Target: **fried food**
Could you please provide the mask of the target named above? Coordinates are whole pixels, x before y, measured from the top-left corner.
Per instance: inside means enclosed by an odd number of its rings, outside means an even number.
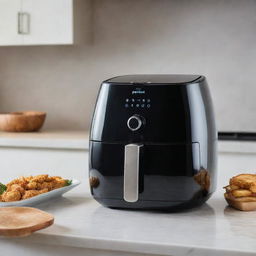
[[[21,195],[19,191],[10,191],[8,192],[4,192],[2,195],[2,201],[4,202],[19,201],[21,199]]]
[[[225,198],[228,203],[233,207],[237,209],[247,211],[252,210],[256,210],[256,174],[241,174],[231,178],[228,186],[227,186],[223,188],[227,191],[224,195]]]
[[[32,177],[30,180],[30,182],[42,183],[48,179],[48,175],[39,175]]]
[[[37,188],[41,190],[42,189],[46,189],[50,190],[54,189],[54,185],[53,182],[45,182],[41,183],[38,183]]]
[[[32,181],[28,181],[30,182],[26,185],[26,189],[31,190],[36,190],[37,188],[37,182]]]
[[[238,189],[231,191],[232,195],[237,198],[240,197],[247,197],[252,195],[252,192],[250,190],[242,189]]]
[[[61,178],[63,177],[55,176],[51,177],[46,174],[41,175],[24,177],[22,177],[13,180],[6,185],[6,190],[0,196],[0,201],[5,202],[17,201],[27,199],[43,193],[46,193],[52,190],[66,186],[72,183],[71,182],[71,181]]]
[[[41,193],[37,190],[29,190],[25,191],[25,193],[22,198],[23,200],[26,199],[27,199],[40,194]]]
[[[20,185],[18,184],[13,184],[12,186],[11,184],[10,191],[16,191],[20,192],[21,196],[22,195],[25,193],[25,189]]]
[[[230,185],[234,185],[239,187],[240,188],[247,189],[254,193],[256,193],[256,174],[241,174],[239,175],[234,177],[230,179]]]
[[[45,189],[37,190],[29,190],[25,191],[24,195],[22,197],[23,200],[26,199],[33,197],[40,194],[45,193],[49,191],[46,187]]]

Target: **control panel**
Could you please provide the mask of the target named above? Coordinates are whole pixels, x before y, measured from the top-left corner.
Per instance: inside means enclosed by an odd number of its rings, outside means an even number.
[[[147,109],[151,108],[151,99],[149,98],[143,98],[134,97],[130,98],[125,98],[124,107],[127,108],[132,108],[139,109],[137,108]]]

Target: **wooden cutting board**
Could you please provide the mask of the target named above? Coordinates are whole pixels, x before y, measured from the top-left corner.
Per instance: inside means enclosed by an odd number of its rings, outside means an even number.
[[[53,215],[35,208],[27,207],[2,207],[0,210],[0,236],[15,237],[27,236],[34,232],[45,228],[53,224],[54,220]]]

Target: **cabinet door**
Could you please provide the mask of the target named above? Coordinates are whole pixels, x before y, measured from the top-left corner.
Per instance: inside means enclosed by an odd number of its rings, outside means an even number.
[[[23,44],[26,45],[63,44],[73,44],[73,0],[22,0],[22,12],[26,14],[29,25],[29,33],[23,35]]]
[[[0,45],[18,45],[22,44],[22,37],[23,37],[18,31],[18,13],[20,12],[21,8],[21,0],[0,0]]]

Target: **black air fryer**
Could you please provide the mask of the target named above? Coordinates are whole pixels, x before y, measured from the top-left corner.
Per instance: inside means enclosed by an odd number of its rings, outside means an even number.
[[[216,153],[217,137],[212,102],[205,77],[198,75],[126,75],[112,78],[103,82],[100,89],[95,109],[91,128],[90,141],[90,157],[89,170],[91,193],[96,200],[105,206],[113,208],[149,209],[176,210],[197,206],[205,202],[215,190],[216,182]]]

